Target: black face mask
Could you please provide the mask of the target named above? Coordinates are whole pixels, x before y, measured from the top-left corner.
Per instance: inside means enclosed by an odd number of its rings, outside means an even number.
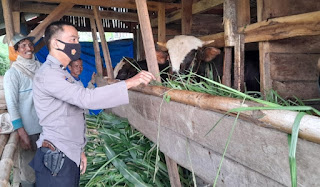
[[[57,48],[57,50],[64,52],[71,60],[72,61],[78,60],[80,58],[81,52],[81,47],[80,43],[67,43],[62,41],[58,39],[56,40],[62,43],[66,45],[65,46],[64,49],[61,49]]]

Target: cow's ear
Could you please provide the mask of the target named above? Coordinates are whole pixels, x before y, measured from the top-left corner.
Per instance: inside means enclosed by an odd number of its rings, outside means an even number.
[[[218,55],[222,52],[218,49],[214,47],[207,47],[206,49],[205,47],[204,54],[204,61],[207,62],[211,61],[212,60]]]
[[[157,50],[156,52],[157,60],[159,64],[165,64],[168,57],[168,53],[167,52],[159,51]]]

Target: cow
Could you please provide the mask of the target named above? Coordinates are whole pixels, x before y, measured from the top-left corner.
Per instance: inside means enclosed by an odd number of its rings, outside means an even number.
[[[157,60],[159,65],[160,72],[164,70],[165,72],[161,74],[162,81],[168,78],[168,73],[172,73],[185,74],[192,71],[200,75],[205,76],[205,63],[212,61],[219,53],[220,55],[220,50],[216,48],[212,47],[208,47],[205,45],[209,45],[214,41],[205,42],[193,36],[179,35],[181,36],[176,36],[172,39],[169,40],[166,44],[160,43],[156,47]],[[132,59],[125,58],[116,66],[114,71],[116,79],[124,80],[131,77],[137,73],[137,68],[133,67],[135,66],[143,70],[147,70],[146,60],[139,61],[137,62]]]
[[[191,71],[200,75],[205,76],[205,67],[206,63],[211,62],[216,56],[220,54],[220,50],[214,47],[208,47],[208,45],[212,44],[215,40],[209,41],[203,41],[193,36],[180,35],[173,38],[169,40],[166,44],[158,42],[160,49],[168,51],[172,70],[173,73],[185,74]]]
[[[215,41],[203,41],[193,36],[179,35],[170,40],[166,43],[157,42],[158,46],[156,48],[158,62],[160,71],[166,69],[166,72],[162,76],[162,80],[166,80],[169,74],[187,74],[191,71],[204,77],[209,77],[216,81],[220,82],[223,74],[223,56],[220,50],[214,47],[210,47]],[[259,91],[259,58],[258,53],[246,52],[245,73],[245,78],[247,90],[255,91]],[[131,77],[137,73],[137,70],[131,64],[144,70],[147,70],[147,65],[145,60],[136,62],[132,59],[123,59],[121,63],[119,63],[115,69],[116,78],[123,80]],[[195,79],[199,82],[199,77]],[[167,68],[170,63],[170,69]]]

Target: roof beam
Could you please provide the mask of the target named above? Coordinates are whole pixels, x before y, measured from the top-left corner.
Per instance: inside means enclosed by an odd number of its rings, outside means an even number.
[[[128,13],[109,11],[100,11],[100,14],[101,18],[106,19],[112,19],[129,22],[138,22],[138,15],[135,13]],[[54,8],[58,7],[56,5],[52,5],[36,4],[25,3],[21,6],[20,11],[23,12],[35,13],[44,14],[50,14]],[[90,18],[94,18],[93,10],[91,9],[77,8],[72,8],[71,10],[66,12],[65,15],[70,16],[77,16]]]
[[[223,4],[224,0],[201,0],[192,4],[192,14],[198,14],[209,10],[217,6],[218,5]],[[179,9],[167,15],[166,19],[166,23],[168,23],[179,20],[183,17],[182,16],[181,9]],[[158,19],[152,19],[151,22],[152,27],[154,27],[158,25],[157,20]]]
[[[82,5],[110,7],[126,8],[131,9],[137,9],[136,7],[135,0],[20,0],[20,2],[25,2],[29,1],[53,3],[61,3],[65,2],[72,3],[78,5]],[[148,1],[147,3],[149,12],[150,11],[157,11],[159,2]],[[181,6],[180,4],[174,3],[166,3],[165,6],[166,9],[176,8],[180,8]]]

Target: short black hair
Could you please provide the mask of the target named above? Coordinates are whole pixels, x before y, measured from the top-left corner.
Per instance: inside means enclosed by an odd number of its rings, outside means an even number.
[[[26,40],[29,40],[33,45],[33,42],[29,39],[31,38],[27,38],[23,39],[16,43],[14,46],[15,51],[18,51],[19,45],[21,43]]]
[[[47,47],[50,52],[50,42],[53,36],[59,32],[64,31],[63,28],[63,26],[67,25],[69,26],[73,26],[73,27],[75,26],[71,24],[71,23],[63,21],[54,21],[56,22],[52,22],[50,25],[49,24],[45,30],[45,32],[44,41],[47,46]]]
[[[80,61],[84,61],[80,58],[77,60],[71,61],[68,65],[72,66],[73,62],[80,60]]]

